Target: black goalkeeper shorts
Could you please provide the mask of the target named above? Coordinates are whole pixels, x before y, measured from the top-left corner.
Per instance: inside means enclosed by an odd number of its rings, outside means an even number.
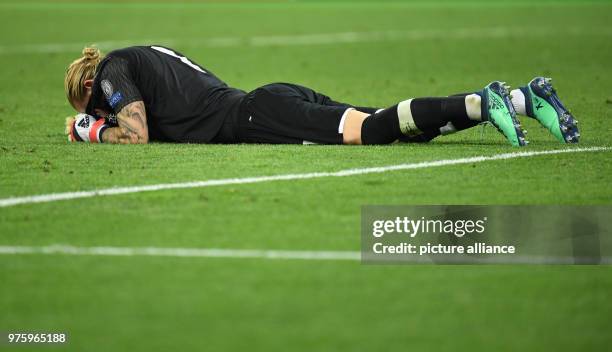
[[[297,85],[284,83],[274,83],[257,88],[246,95],[241,103],[240,111],[238,115],[227,120],[213,142],[218,143],[256,143],[289,144],[317,143],[322,144],[342,144],[343,139],[338,130],[341,119],[345,111],[353,106],[349,104],[335,102],[327,96],[305,87]],[[355,107],[355,109],[368,113],[374,113],[377,108]]]

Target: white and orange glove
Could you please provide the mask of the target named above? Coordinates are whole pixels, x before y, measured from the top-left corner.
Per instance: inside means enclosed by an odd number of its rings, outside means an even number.
[[[106,122],[105,118],[99,118],[83,113],[79,113],[73,118],[69,118],[67,125],[68,138],[70,142],[79,142],[102,143],[102,134],[109,126]]]

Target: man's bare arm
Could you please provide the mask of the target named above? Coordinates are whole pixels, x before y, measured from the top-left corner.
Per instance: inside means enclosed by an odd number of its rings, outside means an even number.
[[[108,128],[103,132],[102,139],[104,143],[137,144],[146,144],[149,140],[145,106],[144,105],[143,101],[136,101],[125,106],[117,115],[117,119],[119,127]]]

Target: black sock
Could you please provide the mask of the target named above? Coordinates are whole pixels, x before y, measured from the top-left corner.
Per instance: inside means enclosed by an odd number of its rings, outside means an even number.
[[[441,116],[445,115],[449,118],[445,125],[450,122],[455,131],[461,131],[478,125],[481,121],[477,121],[473,120],[468,117],[465,105],[465,96],[470,95],[475,93],[463,93],[459,94],[456,94],[449,97],[450,100],[440,102],[440,112],[447,111],[439,115]],[[400,138],[400,141],[421,143],[430,141],[442,134],[439,126],[434,123],[434,127],[424,128],[422,135],[412,136]],[[425,98],[428,99],[445,99],[443,98]],[[443,122],[445,120],[441,120],[438,124]],[[443,105],[447,105],[444,108]]]
[[[455,127],[458,131],[464,130],[475,126],[481,123],[483,121],[474,120],[470,119],[467,114],[467,110],[465,114],[466,115],[459,116],[457,117],[452,119],[451,121]],[[475,94],[477,93],[472,92],[470,93],[464,93],[453,95],[453,97],[463,97],[465,100],[465,97],[469,95]],[[465,110],[465,106],[464,104],[464,108]]]
[[[431,98],[417,98],[412,100],[410,106],[413,120],[417,128],[422,131],[437,129],[446,125],[453,120],[469,120],[466,110],[464,96],[451,96],[453,97]]]
[[[387,144],[399,139],[403,141],[426,142],[440,135],[440,128],[451,122],[455,130],[463,130],[477,125],[479,121],[472,120],[468,117],[465,104],[465,93],[448,97],[441,97],[415,98],[410,101],[411,122],[415,125],[417,130],[412,130],[409,136],[404,135],[400,128],[400,119],[398,115],[398,104],[366,118],[362,126],[361,137],[363,144]]]
[[[366,145],[375,144],[388,144],[397,140],[402,134],[400,130],[397,112],[397,105],[391,107],[367,117],[363,122],[361,129],[361,136],[362,144]]]

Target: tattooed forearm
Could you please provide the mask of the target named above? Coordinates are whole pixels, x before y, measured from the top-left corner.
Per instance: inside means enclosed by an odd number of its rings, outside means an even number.
[[[117,115],[117,120],[120,127],[112,128],[108,128],[104,133],[102,137],[103,141],[109,143],[135,144],[148,143],[148,131],[145,107],[143,101],[138,101],[126,105]]]
[[[120,144],[132,144],[145,143],[144,141],[140,141],[137,137],[136,133],[128,130],[122,127],[115,127],[111,128],[107,128],[103,133],[102,138],[103,143]]]
[[[146,129],[146,114],[144,105],[141,101],[130,104],[126,106],[127,110],[125,114],[129,116],[129,118],[133,121],[135,126],[142,129]],[[121,112],[117,118],[121,119]]]

